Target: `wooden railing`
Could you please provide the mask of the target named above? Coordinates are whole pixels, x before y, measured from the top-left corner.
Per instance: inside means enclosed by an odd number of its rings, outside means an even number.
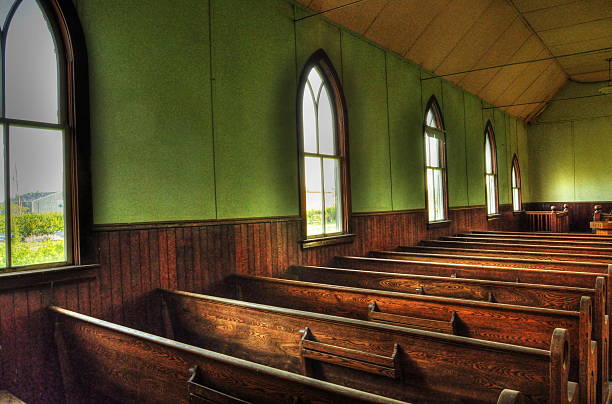
[[[562,211],[558,211],[556,206],[551,206],[551,211],[525,211],[525,230],[533,232],[535,231],[546,232],[569,232],[569,212],[568,205],[564,203],[564,207]]]

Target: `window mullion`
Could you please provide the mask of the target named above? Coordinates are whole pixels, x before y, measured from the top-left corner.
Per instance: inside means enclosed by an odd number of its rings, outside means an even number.
[[[322,202],[322,234],[325,235],[326,233],[326,214],[325,193],[325,184],[324,177],[325,179],[323,157],[320,157],[321,177]]]
[[[6,255],[5,260],[7,268],[11,268],[12,264],[11,226],[10,197],[10,165],[8,151],[9,153],[9,126],[4,124],[3,129],[4,151],[4,171],[5,213],[5,243]]]

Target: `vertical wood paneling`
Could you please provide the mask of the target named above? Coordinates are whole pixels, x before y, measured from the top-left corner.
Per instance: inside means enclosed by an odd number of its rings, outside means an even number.
[[[276,220],[231,224],[216,224],[157,229],[139,229],[96,232],[93,239],[100,267],[96,280],[1,293],[0,298],[0,361],[2,386],[29,403],[61,402],[62,391],[52,334],[52,326],[44,308],[51,303],[118,323],[155,333],[160,333],[160,308],[154,291],[158,288],[181,288],[192,291],[204,291],[228,274],[235,272],[277,276],[290,264],[328,265],[335,255],[364,255],[372,249],[390,249],[396,246],[415,244],[421,240],[468,230],[486,229],[492,226],[514,228],[516,219],[511,212],[503,211],[500,219],[492,224],[487,222],[483,206],[450,210],[451,225],[445,228],[427,229],[425,212],[419,211],[355,215],[351,222],[351,231],[357,236],[352,243],[305,249],[301,248],[299,241],[302,236],[302,225],[300,219]]]

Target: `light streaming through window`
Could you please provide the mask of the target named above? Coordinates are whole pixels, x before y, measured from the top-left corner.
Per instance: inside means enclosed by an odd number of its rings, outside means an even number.
[[[302,122],[304,157],[305,192],[307,237],[321,236],[343,232],[340,174],[341,158],[338,148],[336,130],[337,126],[336,116],[330,88],[317,66],[311,68],[304,85],[302,103]]]
[[[511,183],[512,193],[513,211],[521,211],[522,209],[521,181],[520,175],[519,162],[515,154],[513,161],[511,172]]]
[[[493,130],[489,122],[485,134],[485,179],[486,187],[487,209],[487,213],[490,215],[498,213],[497,178],[497,164]]]
[[[54,32],[38,0],[9,1],[3,0],[0,4],[0,14],[3,40],[5,40],[2,91],[4,108],[0,120],[2,131],[2,162],[0,170],[2,181],[0,188],[1,208],[0,260],[2,266],[16,267],[55,262],[65,262],[67,258],[65,239],[66,235],[65,150],[65,132],[64,114],[60,99],[60,66]]]
[[[424,132],[425,136],[425,158],[426,178],[428,218],[429,222],[441,221],[447,219],[446,204],[446,199],[445,140],[445,135],[442,124],[439,111],[434,100],[431,101],[426,115]]]

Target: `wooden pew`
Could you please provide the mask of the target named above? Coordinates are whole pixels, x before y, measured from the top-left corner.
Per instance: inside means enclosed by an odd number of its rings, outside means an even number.
[[[469,248],[476,249],[503,250],[513,251],[544,252],[557,252],[569,254],[599,255],[608,258],[612,257],[612,248],[598,248],[569,246],[526,244],[517,244],[512,242],[506,243],[488,243],[468,241],[423,240],[420,244],[429,246],[444,247]]]
[[[563,233],[541,232],[523,232],[501,231],[472,231],[467,234],[490,235],[496,236],[501,235],[521,236],[530,237],[549,237],[553,238],[566,239],[583,239],[608,240],[612,239],[611,236],[593,234],[591,233]]]
[[[556,240],[532,238],[526,239],[519,238],[493,237],[481,237],[474,235],[458,235],[454,236],[444,236],[439,239],[441,240],[454,241],[466,241],[484,243],[510,243],[524,245],[526,244],[531,245],[556,246],[568,247],[601,248],[608,249],[612,248],[612,243],[604,241],[580,240]]]
[[[563,310],[579,311],[580,303],[582,296],[590,297],[593,303],[593,322],[596,322],[605,315],[606,303],[606,282],[604,276],[598,276],[591,288],[523,283],[477,279],[455,278],[440,276],[431,276],[406,273],[397,273],[359,270],[344,268],[292,265],[280,277],[293,280],[351,287],[391,291],[421,295],[447,297],[496,303]]]
[[[530,258],[522,258],[520,254],[515,254],[511,256],[499,256],[495,254],[499,251],[489,250],[488,255],[480,254],[482,255],[471,254],[471,250],[415,246],[400,246],[397,251],[372,251],[367,255],[371,257],[376,258],[404,259],[414,261],[435,262],[448,262],[508,267],[542,269],[563,270],[569,270],[573,272],[583,272],[606,273],[610,264],[606,263],[556,260],[549,260]],[[483,250],[478,250],[474,252],[480,252]]]
[[[479,265],[472,265],[453,263],[447,263],[412,261],[395,259],[369,258],[361,257],[335,257],[333,265],[342,268],[349,268],[358,270],[416,274],[460,278],[523,282],[526,283],[593,288],[597,281],[597,277],[605,276],[607,280],[606,287],[607,294],[605,312],[610,313],[611,300],[610,295],[610,281],[612,277],[607,274],[580,272],[574,272],[559,270],[544,270],[524,268],[499,267]],[[605,315],[603,321],[595,319],[594,323],[597,330],[595,337],[600,343],[600,358],[598,362],[601,368],[609,370],[612,363],[612,353],[609,348],[609,336],[612,331],[612,325],[609,320],[609,315]]]
[[[495,232],[473,231],[471,232],[456,234],[460,236],[467,236],[488,237],[495,238],[499,237],[508,238],[534,239],[549,240],[565,240],[588,241],[598,241],[612,243],[612,237],[592,234],[560,233],[542,233],[520,232]]]
[[[270,403],[355,403],[398,404],[403,402],[388,398],[321,381],[160,337],[87,316],[57,307],[50,307],[55,319],[56,339],[61,360],[61,368],[67,391],[67,403],[160,403]]]
[[[597,366],[597,356],[590,357],[592,334],[592,300],[584,295],[580,300],[579,311],[565,311],[458,299],[391,292],[264,277],[241,275],[226,278],[228,297],[269,305],[346,317],[394,324],[409,327],[537,348],[546,348],[554,328],[566,328],[569,334],[572,361],[574,365],[570,371],[570,377],[582,386],[596,384],[596,379],[590,380]],[[583,389],[583,402],[587,401],[588,389]]]
[[[464,248],[440,246],[419,245],[417,246],[402,246],[398,247],[398,251],[413,252],[421,252],[426,253],[430,252],[443,253],[477,256],[496,256],[501,258],[524,259],[528,259],[552,261],[573,261],[585,263],[587,262],[603,264],[612,264],[612,258],[607,256],[599,255],[579,254],[557,253],[548,252],[528,251],[495,250],[486,248],[477,249],[471,248]],[[421,242],[427,244],[429,243]]]
[[[598,344],[600,352],[598,356],[598,390],[601,398],[607,395],[609,335],[608,318],[605,313],[606,301],[606,283],[603,276],[597,277],[593,289],[562,286],[526,284],[522,283],[417,275],[402,273],[391,273],[338,268],[293,265],[288,268],[282,277],[294,280],[360,288],[426,295],[440,296],[526,306],[579,311],[582,296],[589,296],[593,302],[593,335]]]
[[[529,348],[351,319],[176,291],[161,291],[168,318],[167,328],[176,339],[240,357],[244,357],[292,372],[308,374],[325,380],[408,401],[416,401],[423,404],[444,403],[456,404],[469,402],[475,404],[493,403],[501,399],[500,394],[503,389],[508,388],[520,391],[536,403],[578,403],[579,386],[567,380],[570,363],[568,330],[555,329],[547,349]]]

